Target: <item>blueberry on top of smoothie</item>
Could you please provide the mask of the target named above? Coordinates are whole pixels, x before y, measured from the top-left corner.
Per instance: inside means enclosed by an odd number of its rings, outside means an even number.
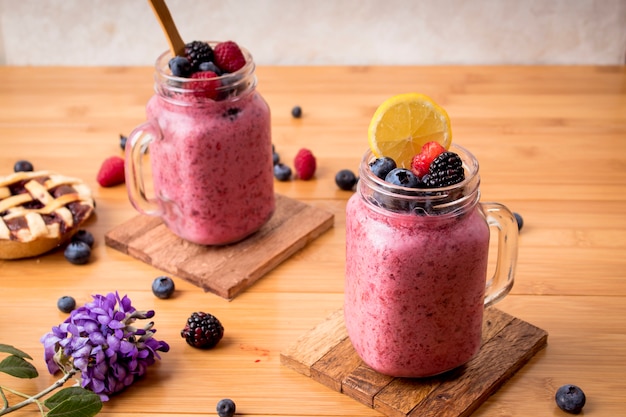
[[[392,158],[386,157],[381,157],[376,159],[369,164],[371,170],[373,174],[382,179],[386,179],[385,178],[389,172],[397,167],[396,162]]]
[[[404,187],[413,188],[418,188],[420,183],[419,178],[409,170],[404,168],[395,168],[386,175],[385,180],[386,181],[392,184]]]

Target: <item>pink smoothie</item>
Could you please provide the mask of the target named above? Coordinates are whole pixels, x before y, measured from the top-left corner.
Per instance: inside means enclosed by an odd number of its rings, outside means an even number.
[[[156,139],[150,146],[150,158],[154,181],[154,189],[164,212],[162,219],[174,233],[191,242],[208,245],[225,244],[241,240],[259,229],[272,216],[275,206],[273,183],[271,136],[269,108],[264,100],[255,90],[234,100],[208,101],[200,106],[173,104],[157,94],[147,104],[147,119],[159,124],[164,139]]]
[[[380,373],[396,376],[417,377],[428,376],[444,372],[466,363],[480,348],[489,237],[489,228],[478,205],[458,217],[391,213],[370,207],[358,192],[348,201],[346,217],[346,241],[347,247],[345,301],[345,317],[348,333],[356,351],[367,364]]]

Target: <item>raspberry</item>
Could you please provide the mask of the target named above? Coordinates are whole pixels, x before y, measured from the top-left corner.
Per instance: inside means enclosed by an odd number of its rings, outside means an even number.
[[[97,175],[97,182],[103,187],[109,187],[124,183],[125,182],[124,165],[124,159],[118,156],[114,156],[104,160]]]
[[[430,165],[429,173],[422,178],[423,183],[429,188],[436,188],[449,186],[463,181],[465,177],[461,159],[456,153],[447,151],[437,156]]]
[[[232,41],[226,41],[217,44],[214,49],[214,63],[225,72],[235,72],[245,65],[246,61],[242,51],[236,43]]]
[[[193,90],[193,96],[201,98],[207,98],[215,100],[219,94],[219,89],[221,86],[221,82],[217,78],[217,74],[211,71],[204,71],[198,72],[192,74],[191,78],[199,81],[190,82],[188,86],[189,89]]]
[[[308,180],[312,178],[315,172],[316,168],[316,160],[314,156],[310,150],[303,148],[297,154],[294,160],[294,166],[296,173],[297,177],[303,180]]]
[[[191,71],[198,71],[201,63],[205,62],[209,62],[213,60],[214,56],[214,52],[208,43],[200,41],[193,41],[186,44],[185,47],[185,54],[191,65]]]
[[[421,178],[429,172],[430,165],[435,158],[446,150],[442,145],[437,142],[431,141],[423,145],[420,153],[414,156],[411,162],[411,171],[420,178]]]
[[[202,312],[194,312],[187,320],[187,322],[183,330],[181,330],[181,337],[183,337],[190,346],[202,349],[209,349],[214,347],[223,338],[224,329],[219,320],[214,316],[210,314]]]

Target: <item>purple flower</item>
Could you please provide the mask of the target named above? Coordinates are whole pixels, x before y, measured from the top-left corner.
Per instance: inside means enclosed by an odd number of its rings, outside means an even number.
[[[154,311],[136,311],[127,295],[122,298],[116,293],[110,293],[106,296],[100,295],[93,296],[93,301],[73,311],[66,320],[41,338],[44,348],[44,356],[49,372],[53,374],[59,371],[68,372],[75,368],[81,372],[81,386],[100,395],[102,401],[107,401],[109,396],[119,392],[129,386],[138,378],[145,374],[147,368],[160,358],[158,351],[166,352],[170,349],[166,342],[156,340],[153,336],[156,331],[153,327],[154,322],[149,322],[142,328],[134,328],[133,323],[138,319],[148,319],[154,317]]]

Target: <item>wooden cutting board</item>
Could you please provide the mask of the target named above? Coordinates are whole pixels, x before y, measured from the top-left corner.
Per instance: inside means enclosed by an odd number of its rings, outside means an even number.
[[[189,281],[205,290],[227,299],[232,299],[290,256],[333,226],[334,214],[293,199],[276,194],[276,210],[269,222],[253,235],[235,244],[222,246],[202,246],[185,241],[171,233],[159,218],[143,215],[139,215],[116,227],[105,235],[105,242],[109,246],[155,267]]]
[[[280,355],[281,363],[286,366],[391,417],[414,416],[453,417],[468,416],[477,408],[532,357],[547,344],[547,332],[494,308],[488,308],[485,312],[483,328],[483,343],[480,351],[469,363],[453,371],[435,377],[418,379],[396,378],[380,374],[363,363],[354,350],[347,335],[343,318],[343,310],[336,311],[323,322],[303,335],[291,346]]]

